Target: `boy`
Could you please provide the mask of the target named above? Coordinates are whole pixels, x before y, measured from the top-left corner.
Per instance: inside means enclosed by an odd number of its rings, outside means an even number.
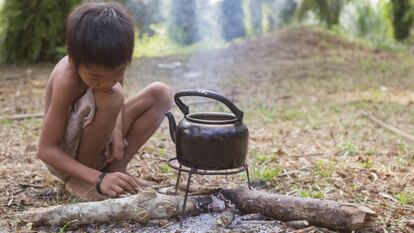
[[[57,64],[51,74],[47,85],[44,118],[38,148],[38,155],[41,160],[46,163],[51,172],[65,181],[65,189],[85,200],[94,200],[101,199],[104,195],[115,197],[124,192],[135,193],[138,187],[144,183],[128,174],[126,170],[127,165],[138,150],[150,137],[160,125],[166,112],[172,107],[172,92],[168,86],[159,82],[152,83],[141,91],[133,98],[124,104],[122,83],[127,66],[131,60],[134,43],[133,23],[128,12],[122,5],[115,3],[91,3],[80,6],[68,16],[66,39],[68,55]]]

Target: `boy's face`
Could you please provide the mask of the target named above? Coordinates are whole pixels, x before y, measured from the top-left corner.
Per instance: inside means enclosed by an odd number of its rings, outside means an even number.
[[[103,91],[107,91],[111,89],[116,83],[121,81],[124,77],[127,65],[121,65],[117,67],[113,68],[107,68],[100,65],[79,65],[78,72],[82,80],[91,88]]]

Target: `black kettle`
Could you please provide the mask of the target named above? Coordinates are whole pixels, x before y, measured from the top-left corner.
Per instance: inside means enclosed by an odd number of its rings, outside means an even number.
[[[174,99],[177,105],[184,114],[184,118],[177,125],[171,112],[166,113],[167,118],[168,116],[170,133],[172,139],[176,146],[177,159],[180,164],[192,168],[210,170],[217,170],[239,168],[245,164],[248,147],[248,142],[249,132],[247,127],[243,122],[243,112],[238,108],[229,100],[223,96],[215,92],[197,89],[195,90],[186,90],[180,91],[175,94]],[[230,109],[232,113],[209,112],[189,113],[189,107],[182,102],[180,98],[184,96],[196,96],[214,99],[224,104]]]

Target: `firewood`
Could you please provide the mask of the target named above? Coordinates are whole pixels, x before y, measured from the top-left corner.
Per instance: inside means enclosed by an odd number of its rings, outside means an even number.
[[[92,223],[103,223],[123,221],[135,221],[143,225],[153,219],[165,219],[177,217],[181,214],[184,196],[172,196],[160,194],[150,190],[143,191],[143,193],[127,197],[94,202],[88,202],[57,206],[45,208],[40,208],[17,214],[17,217],[24,223],[32,222],[33,226],[62,226],[69,222],[73,222],[72,225],[82,225]],[[213,202],[221,200],[212,196],[188,197],[185,210],[186,214],[193,215],[205,212],[210,211],[209,206],[224,206],[224,204],[213,204]]]
[[[351,231],[364,228],[372,224],[375,212],[364,206],[346,203],[340,203],[333,201],[308,198],[303,198],[274,194],[258,191],[254,191],[247,189],[229,189],[222,191],[223,195],[234,203],[238,209],[246,213],[260,213],[270,218],[285,221],[304,220],[308,221],[310,225],[320,226],[339,231]]]
[[[307,221],[311,225],[325,227],[333,230],[348,231],[362,229],[370,225],[375,212],[366,207],[354,204],[340,203],[333,201],[294,197],[244,189],[229,189],[220,191],[228,201],[214,195],[206,196],[188,196],[185,212],[189,216],[211,211],[221,212],[225,209],[229,200],[241,211],[248,214],[259,213],[272,219],[289,222],[298,220]],[[107,200],[98,202],[88,202],[30,210],[22,213],[17,213],[17,217],[24,223],[32,222],[33,226],[48,225],[56,225],[61,226],[72,221],[75,226],[92,223],[112,223],[118,221],[134,221],[144,224],[154,219],[165,219],[177,217],[181,215],[184,196],[163,195],[152,190],[147,190],[142,193],[127,197]],[[225,213],[221,215],[225,220],[221,226],[228,226],[233,220],[233,213]]]

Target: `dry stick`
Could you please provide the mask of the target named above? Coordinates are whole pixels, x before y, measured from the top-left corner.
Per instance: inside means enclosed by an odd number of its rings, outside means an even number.
[[[42,118],[43,116],[43,114],[37,113],[33,114],[21,114],[6,116],[0,116],[0,120],[22,120],[32,118]]]
[[[414,136],[407,133],[388,124],[387,124],[384,122],[375,117],[365,113],[361,114],[366,117],[370,120],[376,123],[387,130],[388,130],[404,138],[413,142],[414,142]]]

